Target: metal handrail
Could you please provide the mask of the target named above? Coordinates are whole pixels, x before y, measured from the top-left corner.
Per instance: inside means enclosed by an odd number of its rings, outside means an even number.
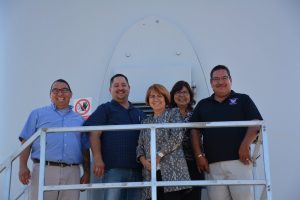
[[[255,148],[253,155],[253,159],[257,158],[259,151],[259,147],[264,140],[263,149],[265,180],[212,180],[190,181],[156,181],[156,173],[155,171],[156,161],[155,157],[151,157],[151,174],[152,178],[150,182],[140,182],[118,183],[105,183],[64,185],[56,185],[46,186],[44,185],[45,165],[40,165],[39,188],[39,200],[43,199],[43,191],[59,190],[80,189],[113,188],[124,188],[151,187],[152,197],[156,200],[156,186],[165,186],[182,185],[189,186],[220,185],[265,185],[268,200],[272,200],[270,173],[268,149],[266,131],[264,121],[255,120],[251,121],[237,121],[215,122],[204,122],[182,123],[143,124],[119,125],[94,126],[80,127],[45,128],[39,130],[2,164],[0,166],[0,174],[5,169],[9,167],[14,160],[20,155],[22,151],[30,145],[40,136],[41,153],[40,160],[41,164],[45,162],[45,148],[46,134],[49,132],[53,133],[70,132],[79,132],[104,131],[108,130],[112,131],[125,130],[134,130],[151,129],[151,155],[156,155],[156,137],[155,130],[161,128],[204,128],[239,127],[247,127],[260,126],[261,130]],[[8,199],[9,197],[9,190],[8,192]]]

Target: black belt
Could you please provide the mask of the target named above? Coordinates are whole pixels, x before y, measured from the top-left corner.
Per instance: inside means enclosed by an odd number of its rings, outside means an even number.
[[[80,164],[69,164],[62,162],[47,161],[45,161],[45,164],[49,166],[53,166],[66,167],[77,166]],[[40,163],[40,160],[38,159],[33,159],[33,162],[36,163]]]

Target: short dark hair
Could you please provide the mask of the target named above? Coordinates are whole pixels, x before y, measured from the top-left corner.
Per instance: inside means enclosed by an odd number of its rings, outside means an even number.
[[[215,66],[212,70],[211,69],[210,76],[211,81],[213,77],[212,77],[214,72],[218,70],[222,70],[222,69],[227,71],[227,73],[229,77],[230,78],[231,78],[230,71],[231,70],[227,69],[229,68],[224,65],[219,65]]]
[[[123,74],[118,73],[120,74],[115,74],[115,75],[111,77],[110,82],[110,86],[111,86],[113,82],[116,77],[121,77],[125,78],[125,79],[129,86],[129,82],[127,77]]]
[[[65,83],[72,94],[72,91],[69,84],[68,83],[68,82],[63,79],[58,79],[56,80],[52,83],[52,84],[50,88],[50,93],[51,93],[53,85],[58,82]]]
[[[171,90],[170,94],[171,96],[170,106],[171,108],[176,107],[177,107],[177,105],[174,100],[175,93],[181,90],[182,90],[183,87],[186,87],[189,93],[190,97],[190,102],[188,104],[187,108],[190,112],[191,111],[193,110],[193,106],[196,102],[194,98],[194,93],[190,86],[191,85],[187,82],[182,80],[176,82]]]

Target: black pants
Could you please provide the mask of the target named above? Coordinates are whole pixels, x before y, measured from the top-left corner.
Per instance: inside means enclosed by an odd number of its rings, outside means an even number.
[[[190,190],[189,189],[179,190],[180,191],[166,192],[165,194],[163,187],[158,187],[157,190],[157,200],[186,200],[186,195],[188,195]],[[157,181],[162,181],[162,177],[160,171],[161,170],[158,170],[156,176],[157,174]]]
[[[204,174],[199,172],[197,168],[196,163],[194,160],[186,160],[187,162],[189,173],[192,181],[193,180],[204,180]],[[198,187],[192,187],[192,189],[186,196],[185,194],[184,200],[201,200],[201,193],[202,187],[200,186]]]
[[[191,191],[189,189],[186,189],[178,191],[164,193],[164,199],[162,200],[186,200],[186,198],[187,194]]]

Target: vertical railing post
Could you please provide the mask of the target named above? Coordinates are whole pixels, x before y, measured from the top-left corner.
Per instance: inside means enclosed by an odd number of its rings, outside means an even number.
[[[39,175],[39,182],[38,189],[39,187],[38,194],[38,200],[43,200],[44,189],[45,179],[45,162],[46,144],[46,131],[45,131],[41,129],[40,138],[40,158]]]
[[[256,161],[259,156],[260,149],[262,142],[262,127],[263,129],[262,125],[260,128],[260,132],[259,130],[257,141],[256,141],[254,150],[252,156],[253,166],[256,166],[257,162],[256,164]]]
[[[268,200],[272,200],[271,180],[270,169],[270,164],[268,146],[269,148],[268,140],[267,136],[266,127],[264,124],[262,130],[263,143],[263,147],[264,169],[266,181],[266,192],[267,198]]]
[[[257,141],[256,141],[254,149],[251,160],[252,160],[253,164],[253,171],[252,169],[253,175],[253,180],[257,179],[256,178],[257,170],[257,159],[259,156],[259,154],[262,142],[262,126],[260,126],[260,129],[258,134]],[[253,185],[254,193],[254,199],[258,199],[258,195],[259,196],[257,189],[259,188],[255,185]]]
[[[5,175],[6,179],[3,190],[3,198],[8,200],[12,198],[10,198],[11,180],[12,166],[12,162],[11,159],[8,165],[4,170],[4,173],[6,173]]]
[[[150,148],[151,154],[150,152],[151,158],[151,194],[152,200],[156,200],[157,198],[157,190],[156,173],[156,130],[155,128],[151,128],[151,132],[150,141],[151,145]]]
[[[9,178],[8,187],[9,187],[8,190],[8,196],[10,200],[11,198],[11,185],[12,171],[12,160],[9,164],[8,171],[9,169],[8,180]]]

